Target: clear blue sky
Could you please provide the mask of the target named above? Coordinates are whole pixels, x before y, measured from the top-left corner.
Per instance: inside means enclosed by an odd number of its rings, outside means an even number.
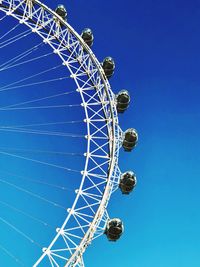
[[[85,254],[86,267],[186,267],[200,267],[199,253],[200,249],[200,178],[199,156],[200,146],[200,109],[199,105],[200,93],[200,78],[199,74],[200,64],[200,4],[198,0],[184,1],[176,0],[160,1],[156,0],[102,1],[88,0],[86,1],[63,1],[67,6],[69,23],[79,32],[86,27],[92,27],[95,37],[93,51],[101,62],[105,56],[111,55],[116,60],[116,69],[114,77],[110,80],[114,92],[124,88],[130,91],[132,99],[130,108],[120,119],[122,130],[132,126],[139,131],[139,145],[132,154],[121,152],[120,167],[122,171],[133,170],[137,175],[138,185],[134,193],[129,196],[122,196],[118,191],[113,197],[110,203],[109,210],[111,217],[120,217],[125,223],[125,233],[119,242],[111,243],[103,237],[95,241]],[[45,0],[46,4],[53,8],[61,1]]]
[[[86,266],[91,267],[111,266],[116,267],[124,266],[129,267],[200,267],[199,253],[200,249],[200,195],[199,191],[200,181],[199,153],[200,149],[200,109],[199,105],[200,93],[200,78],[199,74],[200,64],[200,2],[195,0],[187,1],[170,0],[166,1],[150,0],[130,1],[68,1],[69,21],[78,29],[87,26],[94,28],[95,38],[94,50],[100,60],[106,55],[112,55],[116,61],[117,69],[114,77],[111,82],[114,91],[124,88],[130,89],[133,101],[129,111],[120,118],[123,129],[132,126],[138,129],[140,140],[135,152],[129,155],[122,153],[120,161],[122,170],[132,169],[137,173],[138,181],[138,187],[132,196],[126,197],[118,194],[113,198],[110,211],[112,216],[120,216],[124,221],[126,230],[122,239],[116,244],[108,243],[103,239],[93,244],[86,254]]]

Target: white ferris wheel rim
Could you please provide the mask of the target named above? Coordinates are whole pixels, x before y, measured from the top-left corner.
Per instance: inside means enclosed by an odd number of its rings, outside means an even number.
[[[115,102],[115,97],[111,90],[109,83],[105,75],[101,65],[89,47],[85,43],[78,33],[65,21],[52,10],[48,7],[37,0],[0,0],[0,10],[13,17],[30,28],[42,38],[45,43],[49,45],[60,58],[69,71],[77,86],[77,90],[80,94],[85,113],[87,129],[87,151],[85,155],[85,167],[82,173],[82,180],[72,207],[68,210],[68,214],[62,226],[57,229],[57,233],[52,241],[47,248],[43,249],[42,254],[33,266],[38,266],[46,256],[49,259],[51,266],[56,266],[56,258],[61,258],[59,250],[52,250],[59,238],[66,240],[66,236],[67,223],[72,215],[76,218],[76,206],[80,197],[84,197],[86,208],[91,208],[93,204],[87,204],[87,198],[93,199],[94,203],[98,204],[98,208],[91,221],[88,221],[88,229],[83,235],[81,242],[77,245],[75,250],[69,249],[71,255],[69,259],[62,258],[65,266],[84,266],[82,256],[88,246],[95,237],[95,233],[99,230],[98,236],[102,234],[105,224],[109,217],[106,208],[111,195],[118,184],[120,173],[118,166],[118,155],[121,142],[121,131],[118,124],[118,117]],[[99,149],[103,150],[106,143],[109,147],[108,157],[104,161],[109,165],[107,177],[101,177],[105,184],[105,189],[100,196],[100,200],[97,196],[87,194],[87,188],[84,188],[85,179],[89,175],[91,180],[93,175],[88,168],[89,161],[94,159],[92,155],[94,151],[91,151],[91,142],[99,132],[102,132],[106,129],[108,133],[108,138],[105,137],[105,144],[100,146]],[[91,98],[94,102],[89,105],[89,101],[85,100],[84,89],[88,87],[87,83],[83,84],[80,76],[84,74],[81,69],[74,71],[73,64],[68,57],[66,61],[64,47],[67,52],[71,50],[71,57],[75,52],[77,57],[77,62],[84,69],[89,81],[99,81],[94,86],[94,94]],[[91,132],[91,123],[95,126],[95,115],[99,115],[95,111],[93,117],[89,116],[88,109],[92,110],[92,104],[95,105],[95,96],[99,99],[100,110],[104,113],[105,126],[101,129],[97,130],[95,134]],[[97,153],[94,157],[98,157],[98,141],[94,141],[97,145]],[[86,218],[83,213],[81,213],[81,218]],[[57,25],[62,22],[63,28]],[[77,226],[81,228],[80,224],[77,220]],[[55,38],[60,44],[55,43]],[[46,34],[42,30],[47,30]],[[80,54],[77,55],[78,49]]]

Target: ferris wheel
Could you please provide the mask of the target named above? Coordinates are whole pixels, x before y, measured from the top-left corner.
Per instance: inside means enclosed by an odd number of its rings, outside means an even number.
[[[122,90],[116,95],[112,92],[109,81],[115,71],[115,61],[110,57],[106,57],[101,64],[91,50],[94,41],[94,37],[91,29],[84,29],[80,35],[68,24],[66,7],[59,5],[54,11],[37,0],[0,0],[0,53],[1,57],[0,66],[0,136],[0,160],[1,164],[0,177],[0,225],[3,233],[0,242],[0,257],[4,265],[0,261],[0,266],[43,266],[47,267],[76,266],[84,266],[83,257],[84,252],[93,240],[105,234],[109,241],[115,241],[119,239],[123,232],[124,227],[122,221],[117,218],[111,219],[108,213],[107,207],[112,193],[118,189],[124,194],[129,194],[135,187],[137,182],[135,174],[131,171],[121,172],[118,163],[120,148],[131,153],[138,141],[138,133],[132,128],[122,131],[119,124],[118,115],[126,110],[130,103],[130,96],[127,90]]]

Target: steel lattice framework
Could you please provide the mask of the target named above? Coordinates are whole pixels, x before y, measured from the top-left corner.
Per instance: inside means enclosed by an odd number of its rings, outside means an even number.
[[[0,10],[17,19],[19,23],[24,24],[31,28],[33,33],[37,34],[42,38],[44,43],[49,45],[60,58],[65,66],[68,68],[80,94],[82,101],[82,106],[85,112],[85,122],[87,129],[87,151],[85,154],[85,167],[82,173],[82,181],[79,188],[76,191],[76,196],[73,206],[66,211],[66,219],[61,227],[57,228],[54,239],[42,251],[34,266],[45,266],[48,258],[49,266],[84,266],[82,257],[84,252],[93,239],[103,234],[106,223],[109,217],[106,209],[112,192],[118,188],[119,179],[121,174],[118,165],[118,156],[123,134],[118,124],[115,96],[111,90],[110,86],[101,65],[93,53],[80,36],[67,22],[62,20],[55,12],[37,0],[0,0]]]

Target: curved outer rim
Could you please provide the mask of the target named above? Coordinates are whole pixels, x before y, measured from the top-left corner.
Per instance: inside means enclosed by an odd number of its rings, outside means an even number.
[[[88,245],[92,240],[96,230],[102,219],[103,215],[107,214],[106,209],[109,199],[113,189],[112,179],[114,168],[118,166],[118,152],[117,143],[116,132],[118,132],[117,137],[119,137],[118,120],[114,97],[101,65],[91,50],[85,43],[79,35],[67,22],[62,20],[56,13],[38,0],[34,0],[34,5],[36,4],[58,20],[68,29],[79,42],[84,49],[89,55],[96,67],[103,83],[105,92],[106,92],[109,103],[112,121],[112,130],[107,123],[108,132],[110,135],[109,149],[110,151],[110,158],[107,182],[103,196],[100,204],[92,223],[86,233],[82,240],[77,249],[65,265],[66,266],[74,266],[77,264],[81,264],[82,260],[82,255],[86,249]],[[33,266],[36,267],[51,250],[52,247],[60,235],[62,230],[64,229],[77,203],[80,196],[80,190],[79,190],[76,197],[73,205],[64,223],[51,243],[39,259]],[[30,0],[13,0],[7,0],[11,8],[17,1],[18,6],[8,12],[7,15],[10,15],[16,19],[20,20],[15,14],[16,9],[22,5],[26,5],[32,1]],[[87,169],[87,164],[89,160],[90,142],[88,139],[88,146],[86,158],[85,169],[83,175],[82,181],[79,189],[82,188],[84,183]],[[28,14],[24,12],[23,17],[23,21],[20,22],[33,29],[26,20],[26,14],[29,20]],[[84,107],[86,119],[88,119],[87,107],[85,105]],[[87,125],[88,137],[90,134],[90,126],[87,120]],[[4,11],[1,7],[5,1],[0,1],[0,10]],[[81,91],[80,94],[84,104],[84,97]],[[77,85],[78,83],[76,77],[73,77]],[[37,33],[44,39],[44,38],[38,31]],[[62,56],[58,53],[58,54],[63,62]],[[73,74],[69,68],[68,66],[69,71]],[[49,45],[54,48],[50,43]]]

